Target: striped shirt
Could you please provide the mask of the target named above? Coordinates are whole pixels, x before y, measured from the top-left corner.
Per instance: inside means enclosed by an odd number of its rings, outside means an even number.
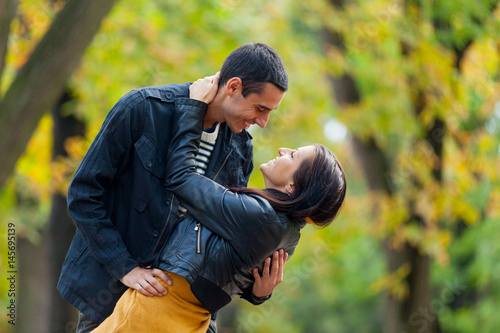
[[[196,170],[198,174],[204,175],[207,169],[210,158],[214,148],[219,133],[220,123],[217,124],[217,125],[209,129],[203,131],[201,137],[200,147],[198,153],[196,157]],[[183,207],[179,205],[179,217],[185,214],[187,210]]]
[[[196,165],[197,169],[196,170],[199,174],[204,175],[206,171],[213,149],[214,149],[216,140],[219,132],[220,124],[218,124],[212,128],[202,132],[200,146],[198,154],[196,157]]]

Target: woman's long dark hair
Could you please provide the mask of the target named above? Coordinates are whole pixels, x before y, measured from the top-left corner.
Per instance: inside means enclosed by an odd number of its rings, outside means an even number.
[[[316,225],[324,227],[331,223],[338,213],[344,200],[346,192],[346,178],[342,166],[334,154],[321,144],[315,144],[316,152],[314,157],[304,161],[293,176],[294,188],[294,192],[290,194],[273,189],[258,189],[248,188],[232,189],[234,192],[246,194],[255,194],[260,196],[267,200],[275,210],[287,214],[292,220],[303,220],[309,217]]]

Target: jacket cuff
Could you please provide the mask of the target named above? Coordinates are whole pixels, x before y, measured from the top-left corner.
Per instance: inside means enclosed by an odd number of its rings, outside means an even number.
[[[255,305],[259,305],[270,299],[272,295],[272,292],[270,295],[263,297],[258,297],[254,295],[251,288],[248,288],[240,297]]]
[[[118,281],[127,274],[135,268],[139,266],[137,262],[130,258],[121,261],[115,262],[112,268],[107,270],[109,273],[115,281]]]

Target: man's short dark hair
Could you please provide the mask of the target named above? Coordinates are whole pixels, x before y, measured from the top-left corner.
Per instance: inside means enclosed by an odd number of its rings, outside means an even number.
[[[219,89],[233,77],[239,77],[242,81],[243,88],[242,92],[243,98],[253,93],[261,93],[266,83],[272,83],[285,93],[288,89],[288,77],[282,60],[275,50],[266,44],[258,43],[249,43],[241,46],[236,49],[227,57],[222,66],[220,73]]]

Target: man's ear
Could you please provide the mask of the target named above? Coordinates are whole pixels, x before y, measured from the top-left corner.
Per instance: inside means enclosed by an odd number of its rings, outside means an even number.
[[[242,82],[240,78],[238,77],[233,77],[227,82],[225,87],[226,89],[226,94],[231,97],[237,93],[239,90],[241,93],[242,86]]]
[[[294,184],[292,183],[291,183],[287,185],[286,184],[285,189],[286,193],[291,194],[293,194],[295,190]]]

